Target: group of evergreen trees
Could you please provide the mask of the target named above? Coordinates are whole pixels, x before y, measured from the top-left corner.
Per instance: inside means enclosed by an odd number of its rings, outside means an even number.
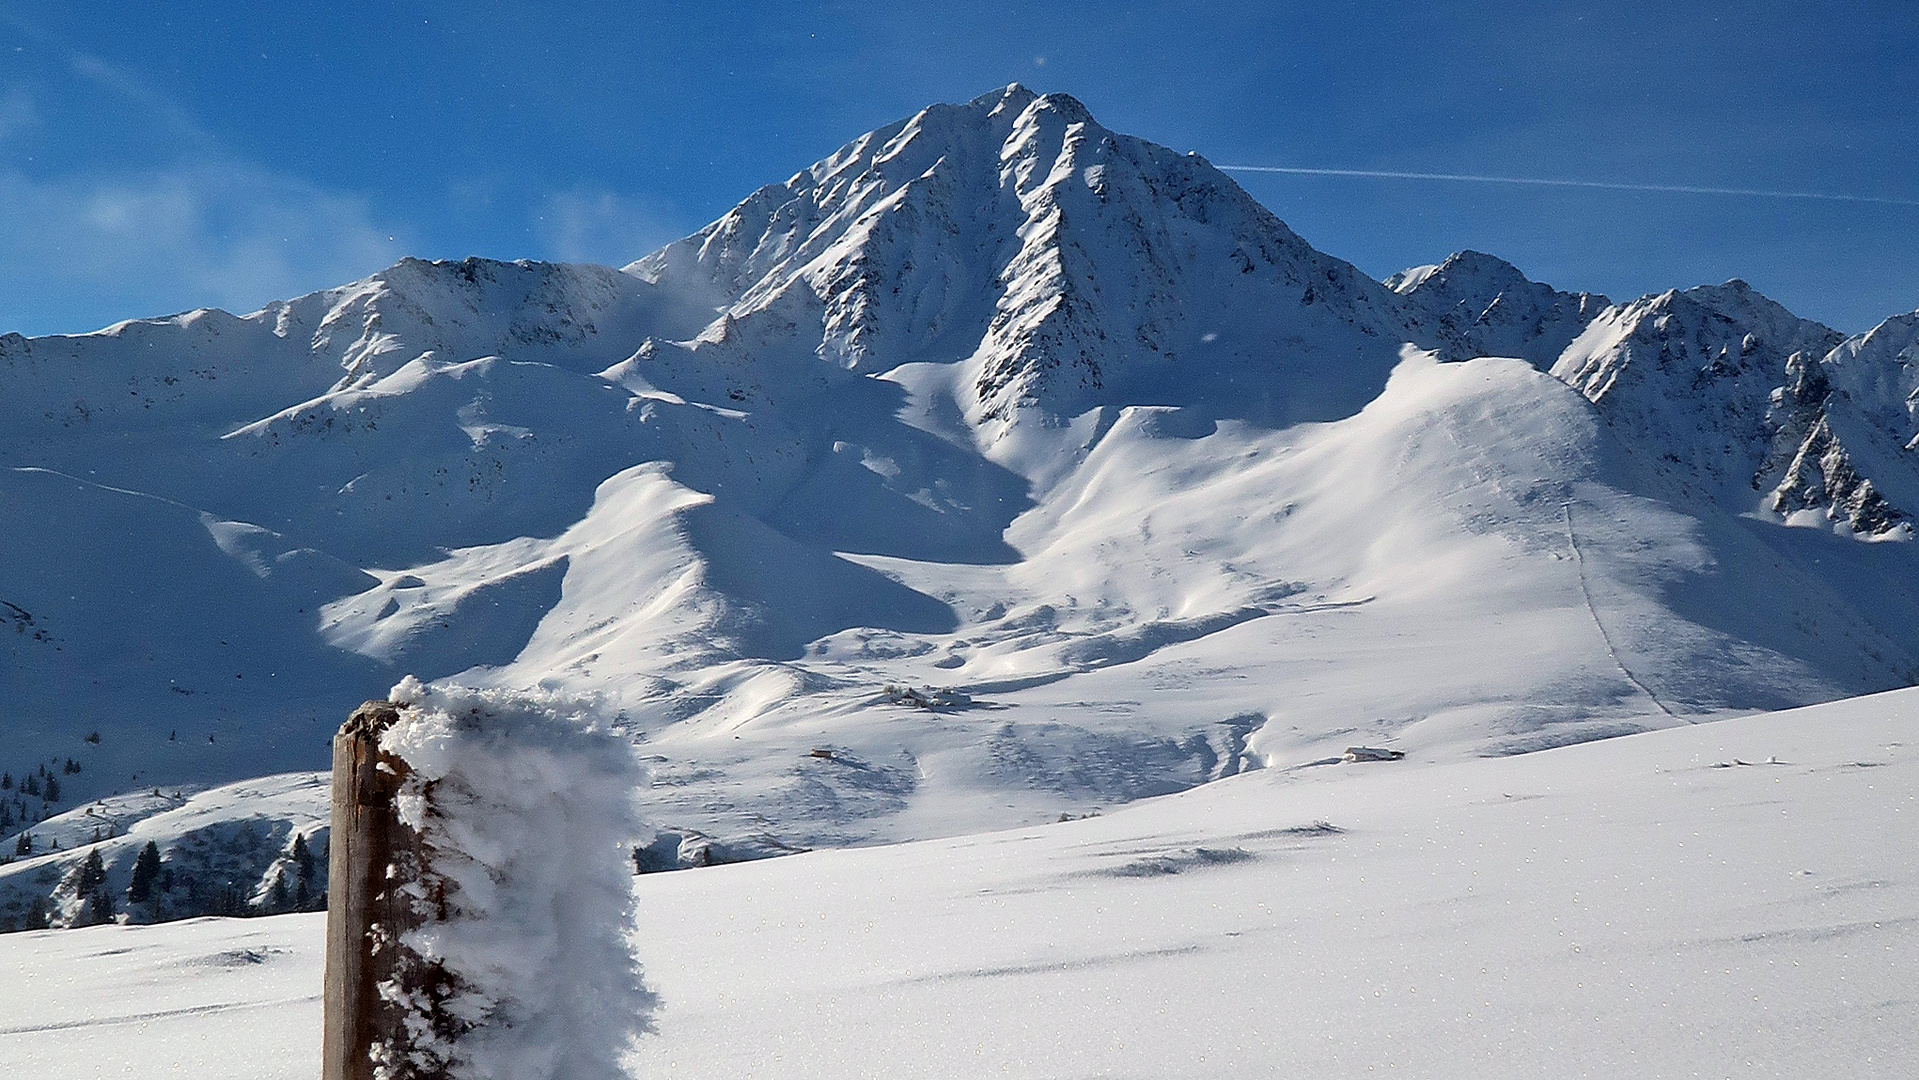
[[[79,762],[69,757],[63,762],[57,759],[49,759],[56,769],[43,762],[32,771],[24,773],[17,781],[11,772],[0,772],[0,833],[11,829],[18,824],[32,824],[52,816],[52,806],[62,801],[63,794],[60,777],[81,773],[82,767]]]
[[[26,772],[17,780],[11,772],[0,772],[0,835],[10,831],[17,826],[30,826],[54,816],[54,806],[63,799],[61,777],[76,775],[83,771],[81,763],[70,756],[63,760],[54,758]],[[22,833],[10,855],[0,851],[0,866],[33,853],[31,837]]]
[[[0,917],[0,933],[11,933],[17,931],[44,930],[51,926],[51,915],[50,906],[46,897],[35,895],[26,912],[19,918],[9,915]]]
[[[25,773],[17,784],[17,789],[23,796],[42,799],[46,803],[60,802],[61,794],[59,776],[80,774],[83,770],[82,764],[69,756],[63,762],[58,758],[48,760],[58,767],[57,773],[45,763],[39,764],[33,771]],[[16,790],[16,782],[10,772],[0,772],[0,791]]]
[[[0,853],[0,865],[7,865],[20,858],[30,857],[38,852],[37,842],[31,832],[24,831],[16,835],[11,854]],[[46,851],[51,852],[61,850],[57,837],[50,844]]]
[[[44,803],[56,803],[60,801],[62,793],[58,777],[47,770],[43,764],[39,772],[28,774],[16,785],[20,795],[29,799],[38,798]],[[0,790],[9,790],[15,787],[11,774],[0,774]]]
[[[303,835],[295,833],[291,844],[276,864],[267,894],[255,902],[241,884],[228,878],[215,885],[190,872],[177,876],[155,841],[149,841],[139,850],[124,892],[109,887],[107,866],[98,847],[90,847],[80,864],[69,871],[60,891],[70,890],[77,904],[66,925],[80,927],[115,921],[123,911],[137,921],[154,921],[197,915],[247,916],[324,909],[325,892],[317,887],[318,859]],[[45,896],[36,896],[23,914],[16,905],[0,918],[0,933],[48,928],[57,914]],[[14,846],[16,855],[32,854],[34,843],[31,834],[21,833]]]
[[[69,925],[75,927],[95,925],[114,921],[119,912],[114,892],[108,885],[106,868],[98,847],[89,849],[85,858],[69,879],[80,905]],[[153,908],[167,879],[157,842],[149,841],[137,856],[125,898],[127,905],[147,905],[148,914],[158,914]],[[46,926],[45,910],[43,904],[37,913],[30,910],[23,930]]]

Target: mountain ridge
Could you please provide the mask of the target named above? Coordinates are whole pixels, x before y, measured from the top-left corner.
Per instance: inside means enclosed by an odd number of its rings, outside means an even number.
[[[655,759],[654,816],[687,849],[751,854],[1024,824],[1376,741],[1434,757],[1510,752],[1900,686],[1919,676],[1919,602],[1908,521],[1919,508],[1919,312],[1850,338],[1788,313],[1738,281],[1619,302],[1532,282],[1504,260],[1470,251],[1378,282],[1308,244],[1205,161],[1104,129],[1077,100],[1014,86],[881,127],[627,268],[407,259],[365,280],[238,315],[202,311],[59,338],[0,337],[0,600],[16,612],[3,705],[20,771],[76,754],[76,797],[319,766],[335,716],[407,675],[595,695]]]

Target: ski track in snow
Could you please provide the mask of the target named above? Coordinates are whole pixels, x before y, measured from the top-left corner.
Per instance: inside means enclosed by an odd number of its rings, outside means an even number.
[[[11,468],[13,472],[25,474],[41,474],[59,477],[81,485],[103,491],[148,499],[189,511],[200,513],[197,509],[180,502],[150,493],[101,483],[58,470],[40,467],[26,466]]]
[[[1620,655],[1600,616],[1592,597],[1587,575],[1584,555],[1580,548],[1575,531],[1572,502],[1562,504],[1566,528],[1566,536],[1576,563],[1582,596],[1589,614],[1604,643],[1608,653],[1624,677],[1667,716],[1675,716],[1649,687],[1633,674]]]
[[[238,1011],[280,1009],[290,1005],[315,1003],[322,1000],[321,994],[315,994],[264,1001],[242,1001],[114,1016],[90,1016],[85,1019],[24,1026],[0,1028],[0,1037],[27,1034],[86,1028],[109,1027],[128,1024],[142,1024],[156,1020],[186,1017],[203,1017]]]

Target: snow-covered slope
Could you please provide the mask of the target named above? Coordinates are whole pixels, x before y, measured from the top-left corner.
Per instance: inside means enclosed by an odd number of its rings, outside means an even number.
[[[0,338],[0,579],[1,771],[59,774],[62,799],[9,795],[10,813],[27,821],[116,793],[202,787],[324,764],[332,727],[404,675],[591,694],[648,747],[660,864],[974,830],[1056,818],[1375,741],[1444,757],[1506,753],[1904,685],[1919,674],[1919,566],[1898,536],[1918,496],[1911,316],[1849,342],[1734,283],[1618,304],[1529,282],[1505,262],[1468,252],[1381,284],[1307,244],[1206,162],[1101,128],[1074,99],[1012,87],[875,131],[627,269],[409,259],[365,281],[237,316],[207,311],[55,339]]]
[[[1092,819],[961,838],[639,877],[636,946],[661,1008],[628,1065],[635,1076],[930,1077],[1604,1076],[1911,1077],[1919,1068],[1911,978],[1919,880],[1908,854],[1919,841],[1919,757],[1911,737],[1916,692],[1903,692],[1500,759],[1349,764],[1255,773]],[[0,937],[0,1071],[44,1080],[178,1071],[207,1080],[311,1077],[319,1055],[322,918],[306,914]]]

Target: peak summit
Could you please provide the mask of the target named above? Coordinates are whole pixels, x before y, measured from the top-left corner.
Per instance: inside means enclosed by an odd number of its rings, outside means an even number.
[[[1382,385],[1401,337],[1398,305],[1389,292],[1347,264],[1314,251],[1210,163],[1102,128],[1076,98],[1012,85],[958,106],[936,106],[855,140],[781,185],[761,190],[705,230],[628,267],[633,273],[735,319],[742,343],[796,331],[812,340],[812,352],[840,368],[875,373],[923,362],[960,363],[966,372],[956,407],[975,424],[1010,424],[1029,408],[1060,417],[1136,397],[1194,401],[1213,392],[1269,418],[1352,411]],[[1327,369],[1307,378],[1261,362],[1275,337],[1325,345]]]
[[[1457,252],[1439,264],[1411,268],[1387,278],[1385,285],[1412,304],[1444,352],[1458,358],[1488,355],[1519,357],[1542,369],[1550,367],[1564,349],[1609,301],[1597,294],[1565,293],[1529,279],[1508,261],[1470,249]]]
[[[1015,112],[1021,111],[1039,97],[1038,93],[1016,81],[1008,84],[1003,88],[980,95],[967,103],[969,108],[985,108],[991,110],[1005,108]]]
[[[983,110],[988,114],[1006,112],[1016,115],[1035,106],[1068,117],[1070,122],[1096,123],[1087,107],[1075,97],[1061,92],[1038,92],[1018,82],[1013,82],[1000,89],[981,95],[958,107],[971,111]],[[935,109],[953,107],[936,105],[929,107]]]

